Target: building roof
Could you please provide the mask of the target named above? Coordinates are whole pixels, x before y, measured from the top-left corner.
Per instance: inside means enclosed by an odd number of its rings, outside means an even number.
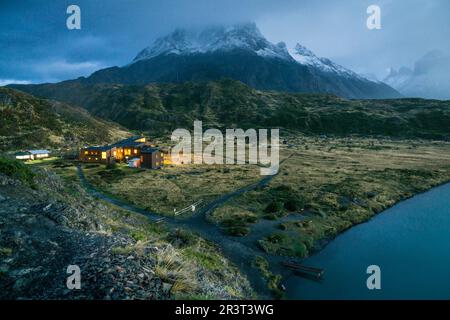
[[[146,142],[137,142],[136,140],[143,138],[145,138],[141,136],[134,136],[117,142],[111,145],[113,147],[138,147],[146,144],[144,143]]]
[[[29,153],[33,155],[42,154],[48,154],[51,152],[49,151],[44,149],[42,150],[28,150]]]
[[[136,141],[136,140],[144,138],[143,136],[134,136],[129,138],[128,138],[109,145],[99,146],[92,146],[84,148],[85,149],[99,151],[106,151],[110,150],[114,148],[131,147],[135,148],[144,146],[147,144],[144,142],[140,142]]]
[[[94,146],[85,148],[85,149],[97,151],[107,151],[113,148],[112,146],[106,145],[104,146]]]
[[[148,154],[153,153],[159,151],[159,149],[158,148],[146,146],[141,149],[141,154]]]
[[[15,153],[15,156],[19,156],[30,155],[31,153],[27,151],[23,151]]]

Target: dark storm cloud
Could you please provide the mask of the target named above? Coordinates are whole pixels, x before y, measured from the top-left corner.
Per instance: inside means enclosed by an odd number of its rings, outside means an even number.
[[[213,0],[169,0],[159,1],[117,0],[99,1],[85,0],[59,1],[0,1],[0,84],[12,80],[39,82],[64,80],[88,74],[102,67],[125,64],[131,61],[139,50],[152,43],[155,38],[171,31],[177,27],[199,27],[212,24],[229,24],[247,21],[255,21],[266,36],[274,42],[285,41],[290,47],[299,42],[307,46],[320,55],[329,57],[344,65],[363,73],[371,73],[381,76],[388,66],[410,65],[425,52],[434,49],[449,51],[450,2],[442,0],[427,1],[351,0],[344,1],[236,0],[221,1]],[[365,24],[367,16],[366,9],[369,4],[378,4],[382,10],[382,30],[368,31]],[[66,9],[71,3],[81,6],[82,20],[82,29],[69,31],[66,27]]]

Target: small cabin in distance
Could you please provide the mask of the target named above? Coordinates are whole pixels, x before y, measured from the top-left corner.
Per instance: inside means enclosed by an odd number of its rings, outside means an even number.
[[[15,154],[15,158],[18,160],[35,160],[40,159],[49,158],[50,154],[50,151],[48,150],[42,149],[44,150],[29,150],[21,152],[19,152]]]

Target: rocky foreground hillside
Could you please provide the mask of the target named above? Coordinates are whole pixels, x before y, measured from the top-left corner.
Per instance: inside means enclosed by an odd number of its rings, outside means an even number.
[[[247,280],[210,244],[190,233],[180,230],[168,231],[163,226],[151,224],[143,217],[134,215],[94,200],[86,194],[76,182],[75,175],[69,175],[76,168],[56,163],[54,168],[70,173],[65,179],[58,176],[50,168],[30,170],[28,166],[0,158],[0,299],[164,299],[198,297],[226,299],[249,298],[252,294]],[[81,290],[69,290],[66,285],[67,265],[78,265],[81,270]]]

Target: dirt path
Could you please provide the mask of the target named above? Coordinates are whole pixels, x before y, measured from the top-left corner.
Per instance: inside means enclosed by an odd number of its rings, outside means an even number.
[[[262,220],[254,224],[251,232],[248,236],[242,237],[235,237],[224,234],[219,226],[207,221],[206,216],[218,207],[231,199],[244,193],[266,185],[277,175],[266,176],[257,182],[219,197],[200,209],[196,214],[185,218],[165,217],[156,213],[148,211],[107,195],[99,191],[89,183],[85,177],[81,167],[78,165],[77,170],[82,184],[92,196],[125,209],[145,216],[155,222],[163,222],[171,228],[186,228],[196,233],[205,239],[217,245],[222,251],[225,256],[232,261],[249,280],[252,286],[261,298],[270,298],[271,295],[267,287],[266,281],[262,278],[260,274],[251,264],[257,256],[264,257],[269,263],[271,267],[271,271],[276,274],[280,274],[285,278],[291,273],[281,267],[281,262],[287,259],[282,257],[268,254],[261,250],[257,244],[257,240],[272,233],[277,228],[279,224],[287,220],[295,219],[299,220],[303,217],[297,214],[273,221]],[[280,162],[280,165],[292,156],[292,155]]]

